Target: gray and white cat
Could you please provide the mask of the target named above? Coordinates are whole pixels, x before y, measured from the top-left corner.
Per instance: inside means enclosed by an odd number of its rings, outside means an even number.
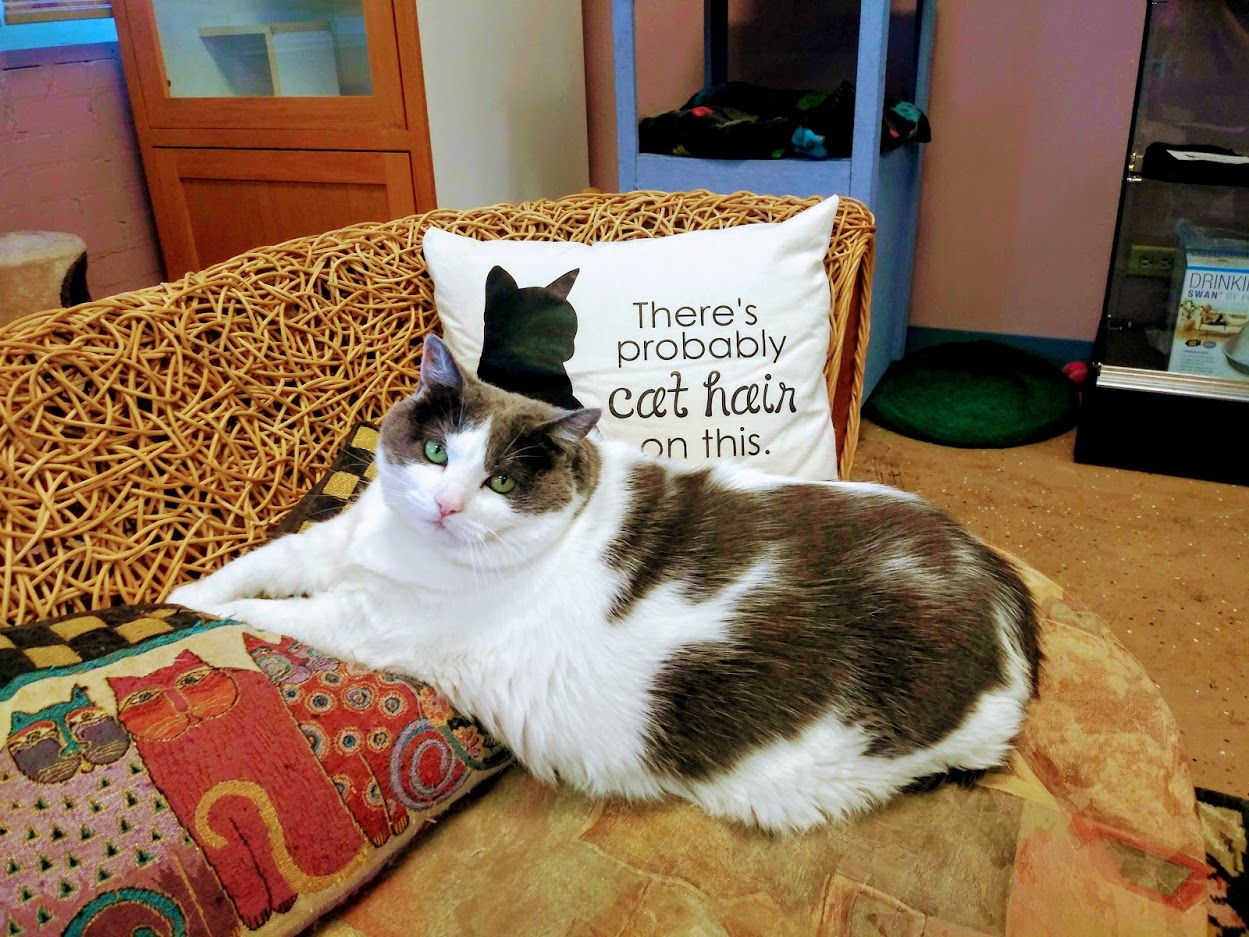
[[[561,409],[495,388],[460,370],[439,339],[425,342],[419,389],[385,416],[377,456],[377,479],[354,505],[332,520],[267,544],[171,594],[170,601],[293,636],[328,653],[428,680],[505,742],[532,774],[598,795],[687,797],[710,813],[777,831],[801,829],[867,809],[934,776],[982,771],[1003,764],[1035,689],[1040,655],[1031,597],[1009,565],[932,506],[905,492],[874,484],[805,482],[767,476],[730,463],[698,468],[652,460],[626,445],[587,438],[600,412]]]

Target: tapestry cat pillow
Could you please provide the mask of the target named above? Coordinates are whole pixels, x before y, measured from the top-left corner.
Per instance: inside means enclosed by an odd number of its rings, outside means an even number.
[[[6,854],[0,879],[0,935],[286,937],[302,932],[373,877],[457,799],[511,762],[511,754],[429,686],[330,657],[294,640],[173,606],[120,606],[0,631],[0,838]]]
[[[824,263],[839,203],[832,196],[780,223],[758,223],[651,238],[595,243],[499,240],[481,241],[432,228],[424,233],[424,249],[445,340],[458,360],[484,381],[566,408],[602,408],[601,430],[606,437],[631,442],[649,454],[701,463],[735,458],[772,472],[817,480],[836,479],[836,443],[824,370],[830,339],[830,287]]]

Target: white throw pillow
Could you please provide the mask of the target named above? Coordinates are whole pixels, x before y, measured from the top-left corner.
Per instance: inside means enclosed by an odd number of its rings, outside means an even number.
[[[432,228],[424,234],[424,250],[445,340],[461,367],[501,386],[564,406],[601,407],[604,436],[631,442],[647,453],[702,463],[733,457],[768,471],[817,480],[837,478],[836,446],[824,369],[830,338],[830,288],[824,264],[839,199],[832,197],[784,221],[588,245],[568,242],[498,240],[480,241]]]

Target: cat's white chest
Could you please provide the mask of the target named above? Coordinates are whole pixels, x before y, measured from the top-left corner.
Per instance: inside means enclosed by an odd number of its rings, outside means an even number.
[[[601,788],[608,777],[633,770],[642,755],[654,666],[622,655],[603,625],[603,606],[592,569],[569,570],[558,582],[537,580],[522,588],[499,588],[488,598],[465,598],[464,619],[479,616],[491,626],[469,629],[460,642],[452,635],[432,646],[431,676],[463,710],[474,714],[505,741],[532,772],[549,780],[562,779],[587,789]]]

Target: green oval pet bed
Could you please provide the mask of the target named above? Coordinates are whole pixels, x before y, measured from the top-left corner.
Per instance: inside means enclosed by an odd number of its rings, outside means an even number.
[[[949,446],[968,448],[1005,448],[1043,440],[1064,432],[1075,425],[1078,409],[1078,388],[1057,366],[1033,354],[991,340],[934,345],[916,352],[892,364],[866,403],[864,413],[872,422],[906,436]]]

